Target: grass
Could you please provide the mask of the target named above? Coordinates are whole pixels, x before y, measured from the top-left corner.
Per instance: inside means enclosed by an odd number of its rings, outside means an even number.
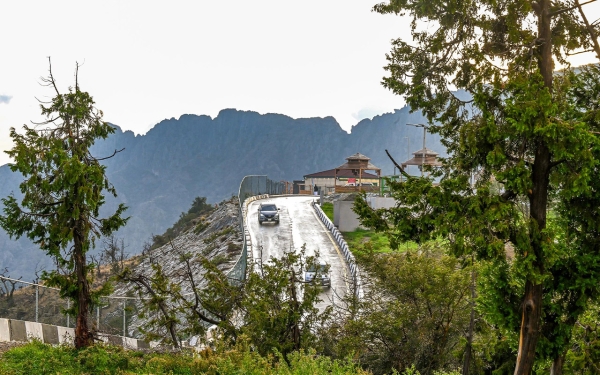
[[[346,241],[352,253],[356,256],[366,255],[371,252],[383,254],[393,252],[393,251],[404,252],[409,250],[430,249],[442,246],[444,241],[441,239],[435,239],[424,242],[421,246],[414,242],[410,241],[399,244],[397,251],[390,248],[389,239],[385,234],[363,229],[359,229],[352,232],[342,232],[342,235]]]
[[[342,234],[352,252],[357,255],[372,251],[375,253],[389,253],[393,251],[390,247],[389,239],[385,234],[363,229],[357,229],[356,231],[350,232],[343,232]],[[400,245],[397,251],[403,251],[417,249],[418,245],[413,242],[408,242]]]
[[[352,232],[343,232],[342,234],[352,252],[356,254],[370,251],[369,248],[376,253],[388,253],[393,251],[390,247],[388,237],[384,234],[375,232],[370,230],[359,229]],[[334,217],[334,207],[333,203],[326,202],[321,205],[323,211],[332,222]],[[409,242],[401,245],[398,250],[403,251],[410,249],[415,249],[419,246],[413,242]]]
[[[334,216],[333,207],[334,209],[333,203],[328,202],[321,204],[321,208],[328,218],[333,222],[334,220]]]
[[[23,346],[11,349],[0,357],[0,375],[51,374],[71,375],[80,374],[117,374],[121,375],[136,374],[194,374],[221,375],[238,374],[299,375],[303,374],[326,375],[348,375],[352,374],[363,375],[369,374],[350,361],[334,361],[327,357],[317,356],[314,351],[292,353],[287,358],[287,363],[277,352],[265,358],[253,351],[243,343],[233,348],[222,349],[218,352],[207,350],[200,353],[189,352],[167,353],[146,353],[134,351],[127,351],[119,347],[104,345],[97,345],[80,350],[64,346],[53,346],[37,342],[33,342]]]

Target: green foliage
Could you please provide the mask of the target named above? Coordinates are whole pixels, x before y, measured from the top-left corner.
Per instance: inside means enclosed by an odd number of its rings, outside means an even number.
[[[333,203],[329,202],[326,202],[321,205],[321,208],[327,217],[333,222],[334,220],[334,208]]]
[[[202,255],[189,254],[172,247],[171,256],[177,257],[184,267],[168,274],[158,260],[147,254],[144,266],[135,271],[127,268],[120,276],[120,280],[132,283],[144,306],[140,317],[145,320],[143,331],[147,340],[159,340],[165,343],[178,346],[182,338],[196,335],[203,337],[208,326],[215,325],[222,336],[227,342],[235,344],[240,336],[245,336],[256,350],[264,355],[276,350],[286,355],[294,350],[318,347],[315,332],[329,316],[331,306],[321,313],[315,306],[319,300],[320,286],[313,283],[304,283],[303,272],[309,266],[316,265],[317,257],[306,257],[304,246],[299,253],[288,252],[280,259],[272,259],[260,266],[258,272],[249,273],[246,281],[231,280],[217,267],[230,257],[225,253],[209,259]],[[213,241],[232,231],[230,227],[214,234]],[[228,248],[237,246],[229,243]]]
[[[239,332],[249,338],[251,344],[263,355],[275,350],[285,355],[295,350],[314,347],[318,344],[315,332],[327,319],[332,307],[328,307],[321,313],[315,304],[320,301],[319,295],[322,288],[316,283],[305,283],[303,276],[306,269],[310,267],[318,268],[318,256],[306,256],[304,245],[300,252],[288,251],[280,259],[272,258],[255,272],[250,272],[244,291],[244,296],[241,302],[241,308],[244,313],[244,323]]]
[[[460,268],[455,258],[441,255],[439,249],[432,248],[421,252],[408,251],[404,253],[372,254],[358,257],[359,266],[370,276],[364,287],[364,298],[358,302],[348,315],[336,317],[328,332],[332,337],[330,346],[331,354],[342,358],[353,353],[363,366],[377,374],[406,371],[413,366],[423,374],[432,374],[434,370],[457,369],[460,365],[460,358],[455,357],[455,352],[464,345],[464,333],[469,326],[470,302],[469,282],[470,275],[468,270]]]
[[[397,250],[390,247],[390,241],[387,234],[367,229],[358,229],[355,231],[342,233],[342,234],[348,245],[354,254],[366,254],[370,252],[379,253],[388,253],[394,250],[403,251],[414,250],[418,249],[418,245],[414,242],[410,241],[404,243],[398,244]]]
[[[486,308],[502,330],[520,338],[515,374],[530,374],[535,355],[559,363],[567,348],[572,327],[589,299],[597,295],[599,254],[596,242],[587,240],[584,228],[590,228],[600,208],[600,201],[588,199],[595,190],[598,171],[598,105],[600,70],[595,66],[584,67],[576,73],[568,65],[568,54],[592,47],[592,37],[577,11],[568,9],[573,2],[542,0],[535,1],[517,0],[494,2],[482,0],[460,0],[440,3],[425,0],[405,1],[382,2],[374,7],[376,12],[408,15],[411,19],[412,41],[401,39],[393,41],[383,85],[404,98],[413,110],[421,110],[432,125],[430,130],[441,135],[449,155],[432,175],[441,179],[438,186],[431,180],[407,176],[408,182],[389,182],[398,206],[388,210],[370,210],[362,198],[355,207],[365,224],[389,234],[391,248],[406,240],[422,243],[433,238],[444,237],[455,256],[474,255],[497,269],[486,274],[488,281]],[[564,221],[553,222],[547,215],[554,204]],[[565,71],[554,72],[556,62],[566,65]],[[515,255],[506,257],[508,243]],[[468,93],[455,93],[450,89],[460,89]]]
[[[414,365],[412,366],[401,373],[403,375],[421,375],[421,373],[417,370],[416,369]],[[448,371],[450,372],[442,371],[433,371],[432,375],[459,375],[462,373],[458,371]]]
[[[20,134],[12,127],[10,133],[15,147],[6,153],[15,161],[9,166],[13,172],[20,172],[26,179],[19,185],[24,196],[20,204],[13,195],[2,199],[5,214],[0,217],[0,224],[11,237],[19,238],[25,235],[54,260],[61,271],[44,272],[42,278],[48,286],[59,287],[61,297],[71,299],[73,303],[69,313],[80,315],[75,336],[77,346],[90,345],[92,341],[88,328],[84,324],[91,303],[96,303],[99,297],[110,292],[109,285],[92,292],[90,285],[94,266],[86,263],[86,255],[100,236],[109,236],[126,223],[127,219],[121,217],[126,208],[122,203],[113,214],[106,218],[100,218],[99,210],[105,202],[103,189],[116,197],[116,191],[105,176],[105,168],[98,159],[91,155],[89,150],[96,140],[106,138],[115,130],[107,123],[102,121],[102,112],[96,109],[92,97],[86,92],[81,91],[77,83],[64,94],[59,93],[50,69],[49,77],[43,81],[57,92],[50,102],[40,104],[42,114],[48,119],[34,128],[23,126],[24,134]]]
[[[144,353],[132,351],[126,351],[119,347],[100,345],[79,351],[65,346],[53,346],[34,342],[12,349],[4,354],[0,363],[0,373],[4,375],[55,374],[71,375],[82,374],[171,374],[200,375],[257,374],[280,375],[301,375],[305,374],[324,375],[368,375],[350,360],[332,360],[326,357],[319,356],[313,351],[297,351],[289,354],[284,361],[281,355],[275,352],[265,356],[259,355],[241,340],[242,344],[215,352],[207,350],[197,354],[191,352],[163,353]]]
[[[600,362],[600,308],[597,303],[594,303],[581,315],[578,322],[573,329],[573,338],[571,347],[567,353],[565,367],[565,374],[597,374],[600,369],[598,365]]]

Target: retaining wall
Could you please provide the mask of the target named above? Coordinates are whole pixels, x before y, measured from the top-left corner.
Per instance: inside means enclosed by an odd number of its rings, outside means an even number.
[[[74,328],[65,327],[11,319],[0,318],[0,341],[5,342],[13,341],[22,342],[37,340],[49,344],[57,345],[61,344],[74,345]],[[99,334],[99,338],[101,342],[122,346],[128,349],[146,349],[156,345],[152,345],[142,340],[119,336],[103,334]]]

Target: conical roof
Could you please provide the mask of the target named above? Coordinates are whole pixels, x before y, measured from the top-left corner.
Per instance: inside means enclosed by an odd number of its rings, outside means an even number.
[[[338,170],[346,170],[351,169],[370,170],[377,171],[378,173],[382,170],[369,162],[370,158],[360,153],[356,153],[346,158],[347,162],[340,166],[335,169]]]
[[[351,160],[370,160],[370,158],[358,152],[346,158],[346,160],[350,161]]]
[[[422,165],[441,166],[442,164],[438,159],[438,153],[432,150],[427,148],[422,149],[417,151],[413,153],[414,157],[402,163],[402,166],[415,165],[421,166]]]
[[[421,157],[423,155],[425,155],[425,157],[434,156],[436,156],[440,154],[426,147],[413,153],[413,155]]]

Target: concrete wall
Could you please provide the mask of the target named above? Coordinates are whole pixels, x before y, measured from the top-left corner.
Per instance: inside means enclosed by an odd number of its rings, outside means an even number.
[[[355,201],[334,201],[334,217],[333,224],[342,232],[351,232],[361,227],[358,216],[352,209]],[[393,198],[385,197],[367,197],[367,202],[371,208],[375,209],[384,208],[390,208],[395,206],[396,202]]]
[[[350,232],[354,231],[360,227],[358,216],[352,209],[354,202],[352,201],[334,201],[334,224],[340,232]]]
[[[13,341],[25,342],[36,339],[48,344],[64,344],[73,345],[74,341],[74,328],[71,328],[17,320],[0,318],[0,341],[4,342]],[[148,343],[144,341],[136,339],[112,335],[100,334],[99,337],[100,341],[122,346],[129,349],[146,349],[150,347]]]
[[[367,202],[370,207],[374,209],[386,208],[386,209],[390,208],[395,207],[396,203],[396,202],[393,198],[389,197],[381,197],[369,196],[371,197],[367,197]]]

